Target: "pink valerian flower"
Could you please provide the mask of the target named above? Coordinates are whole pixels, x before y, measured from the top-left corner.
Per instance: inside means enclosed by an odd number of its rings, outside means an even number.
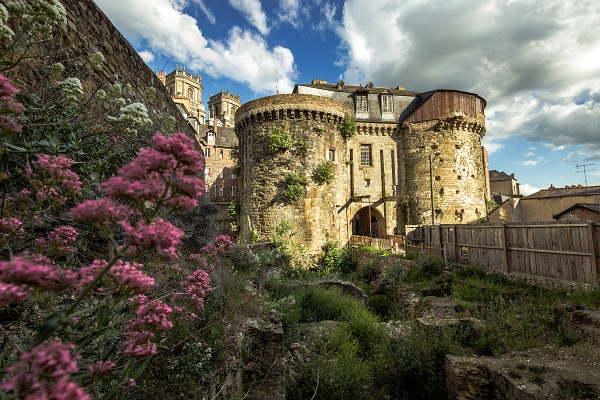
[[[66,287],[71,286],[71,280],[67,278],[64,271],[55,266],[50,266],[38,264],[21,258],[15,258],[11,261],[4,261],[0,262],[0,282],[19,284],[25,284],[30,286],[39,287],[48,290],[55,290]]]
[[[17,219],[12,217],[6,218],[0,218],[0,241],[8,239],[11,235],[13,235],[24,233],[23,225],[21,221]]]
[[[177,258],[176,248],[184,234],[182,230],[170,223],[161,219],[159,219],[149,224],[143,221],[139,221],[134,228],[125,222],[121,223],[127,242],[131,244],[130,253],[149,251],[155,250],[159,254],[170,259]]]
[[[182,282],[182,286],[185,292],[190,296],[190,300],[195,303],[197,310],[203,310],[204,306],[204,298],[207,292],[211,290],[210,286],[211,282],[210,278],[207,272],[203,270],[198,270],[194,272],[194,273],[187,277],[187,279]]]
[[[100,187],[107,192],[110,197],[128,199],[138,204],[144,201],[157,202],[162,199],[172,209],[185,211],[196,207],[199,200],[206,190],[206,187],[201,179],[196,176],[203,170],[202,155],[194,149],[194,141],[181,132],[170,137],[165,137],[158,132],[153,139],[155,148],[144,148],[133,161],[119,170],[118,175],[103,183]]]
[[[38,247],[48,246],[50,250],[62,255],[68,254],[72,251],[72,247],[68,245],[76,241],[78,234],[77,230],[71,226],[65,225],[56,228],[48,233],[47,239],[39,238],[35,240],[35,245]]]
[[[93,281],[98,274],[108,265],[107,261],[103,260],[94,260],[89,266],[80,268],[78,270],[70,271],[65,274],[67,279],[73,288],[82,288],[86,286]]]
[[[14,118],[14,114],[19,113],[25,109],[20,103],[15,100],[15,97],[18,91],[12,84],[8,78],[1,74],[0,75],[0,132],[4,135],[13,134],[21,132],[22,127]]]
[[[53,399],[86,400],[90,398],[76,383],[69,380],[72,375],[78,371],[77,362],[81,357],[74,351],[75,345],[52,342],[47,344],[41,344],[28,351],[21,354],[17,360],[6,369],[6,379],[0,386],[0,390],[7,391],[13,398],[34,399]]]
[[[158,347],[150,341],[155,337],[157,333],[162,333],[168,331],[173,327],[173,323],[168,319],[174,310],[165,303],[159,300],[155,300],[147,301],[146,296],[140,295],[130,299],[130,303],[139,305],[136,311],[136,315],[126,326],[126,330],[124,334],[125,339],[125,347],[122,353],[137,357],[149,356],[156,353]]]
[[[68,214],[77,222],[84,223],[92,223],[109,224],[127,220],[131,216],[135,214],[133,210],[128,206],[115,204],[111,199],[104,199],[100,200],[89,200],[82,203],[73,208]]]
[[[191,174],[199,174],[203,169],[202,155],[197,151],[195,149],[195,144],[194,140],[188,137],[183,133],[178,133],[169,137],[165,137],[158,133],[153,138],[154,148],[164,153],[172,155],[179,163],[182,168]]]
[[[36,172],[40,174],[44,177],[49,177],[55,179],[60,186],[71,194],[75,194],[79,192],[81,188],[79,177],[71,168],[74,162],[68,158],[61,156],[55,156],[42,154],[35,160],[31,162]]]
[[[142,272],[141,269],[143,264],[123,262],[122,260],[118,260],[115,265],[111,267],[109,274],[115,279],[120,286],[125,286],[134,293],[144,293],[150,290],[154,285],[154,279]]]
[[[109,373],[116,365],[116,364],[110,361],[101,361],[99,360],[88,367],[90,374],[91,377],[96,377],[105,375]]]
[[[0,308],[4,307],[11,304],[17,304],[21,303],[28,298],[31,294],[32,290],[29,286],[9,283],[0,282]]]
[[[80,191],[81,187],[81,183],[77,174],[70,169],[74,162],[66,157],[58,156],[54,156],[42,154],[38,156],[37,160],[31,162],[33,169],[27,168],[24,174],[31,188],[31,194],[37,202],[42,202],[46,201],[60,205],[65,203],[67,199]]]

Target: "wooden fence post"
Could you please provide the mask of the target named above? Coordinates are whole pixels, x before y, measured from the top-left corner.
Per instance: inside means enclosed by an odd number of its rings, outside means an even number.
[[[508,253],[507,237],[506,232],[507,234],[507,230],[506,223],[502,223],[502,229],[501,233],[502,239],[503,256],[505,267],[506,273],[510,273],[510,269]]]
[[[596,242],[595,227],[593,221],[587,221],[587,233],[590,252],[591,260],[591,274],[592,274],[590,282],[593,283],[598,283],[597,256],[597,249]],[[588,281],[586,278],[586,282]]]
[[[440,259],[443,255],[443,246],[442,233],[442,229],[441,225],[437,225],[437,229],[439,245],[438,247],[440,252],[439,255]]]

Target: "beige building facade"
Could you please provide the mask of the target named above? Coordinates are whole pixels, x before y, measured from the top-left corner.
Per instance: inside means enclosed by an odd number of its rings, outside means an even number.
[[[555,221],[555,215],[560,213],[578,203],[583,204],[600,204],[600,186],[571,186],[563,188],[556,188],[552,186],[550,188],[542,190],[524,198],[512,198],[507,200],[489,214],[489,219],[491,223],[504,222],[522,222],[526,223],[533,222]]]

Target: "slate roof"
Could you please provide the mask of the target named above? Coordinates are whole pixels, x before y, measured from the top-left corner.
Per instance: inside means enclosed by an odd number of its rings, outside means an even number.
[[[596,195],[600,195],[600,186],[570,186],[572,187],[558,188],[554,188],[544,189],[532,194],[526,197],[529,199],[543,198],[562,197],[577,196]]]
[[[218,147],[231,148],[235,147],[238,143],[238,139],[235,133],[234,128],[227,127],[223,127],[219,126],[217,129],[217,132],[215,136],[215,141],[214,145]],[[203,145],[207,146],[207,134],[213,131],[212,126],[204,125],[199,126],[199,133],[200,141]]]
[[[340,85],[337,83],[314,83],[309,84],[296,84],[293,93],[298,93],[297,87],[300,86],[315,88],[335,92],[353,93],[358,91],[361,92],[367,92],[371,94],[375,94],[388,93],[393,95],[408,96],[415,96],[420,93],[408,90],[395,88],[377,87],[373,86],[370,90],[365,86],[344,84]]]
[[[598,213],[600,217],[600,204],[578,203],[577,203],[572,206],[564,210],[559,213],[553,215],[553,218],[556,219],[560,218],[563,215],[579,207],[587,209],[597,213]]]

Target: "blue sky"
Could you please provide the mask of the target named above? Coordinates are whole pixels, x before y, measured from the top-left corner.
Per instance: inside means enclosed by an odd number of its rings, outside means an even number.
[[[577,173],[577,165],[586,165],[588,185],[600,185],[600,0],[451,0],[94,0],[152,68],[172,71],[176,64],[202,76],[204,88],[203,100],[224,88],[240,94],[243,102],[275,93],[289,93],[295,83],[309,83],[314,77],[336,83],[341,77],[346,83],[391,87],[402,86],[409,90],[454,89],[475,92],[487,99],[487,134],[483,141],[489,153],[490,168],[514,174],[526,195],[553,184],[557,187],[585,183],[583,172]]]

